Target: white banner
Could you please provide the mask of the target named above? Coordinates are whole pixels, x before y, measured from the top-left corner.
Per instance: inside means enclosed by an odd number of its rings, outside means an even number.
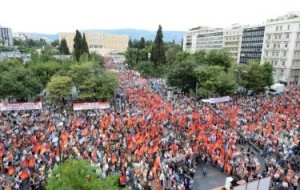
[[[230,96],[226,96],[218,98],[203,99],[201,100],[202,102],[211,103],[217,103],[226,102],[230,100]]]
[[[3,103],[0,105],[1,107],[1,111],[9,111],[26,110],[31,110],[42,109],[42,102],[29,102],[25,103]]]
[[[84,103],[74,103],[73,106],[73,110],[76,111],[83,110],[98,109],[109,109],[110,107],[110,106],[108,102],[86,102]]]

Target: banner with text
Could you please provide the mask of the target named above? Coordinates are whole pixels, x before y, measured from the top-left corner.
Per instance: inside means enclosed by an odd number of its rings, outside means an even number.
[[[1,107],[1,111],[9,111],[26,110],[33,110],[42,109],[42,102],[29,102],[25,103],[2,103],[0,109]]]
[[[73,110],[77,111],[82,110],[97,109],[108,109],[110,108],[110,104],[107,102],[86,102],[84,103],[74,103],[73,106]]]
[[[225,97],[213,98],[207,99],[203,99],[200,101],[207,103],[220,103],[230,101],[230,96],[223,96]]]

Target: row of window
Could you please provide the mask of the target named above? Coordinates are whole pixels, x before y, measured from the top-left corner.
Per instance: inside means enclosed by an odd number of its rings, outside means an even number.
[[[276,61],[271,61],[271,64],[274,66],[278,66],[278,62],[280,61],[274,60]],[[281,61],[281,66],[285,66],[285,61]]]
[[[283,27],[281,24],[280,26],[276,26],[276,31],[282,31]],[[287,25],[286,28],[286,30],[290,30],[290,25]]]
[[[278,56],[280,55],[284,57],[286,57],[287,53],[286,51],[280,53],[279,51],[270,51],[270,55],[275,56],[279,57]],[[265,56],[269,56],[269,51],[265,51]]]
[[[290,35],[289,33],[285,33],[287,34],[281,35],[283,34],[276,34],[272,36],[273,35],[267,35],[267,39],[269,40],[274,39],[274,40],[281,39],[283,35],[284,37],[286,37],[283,39],[289,39]]]
[[[281,47],[288,48],[289,43],[287,41],[286,43],[273,43],[272,45],[269,43],[267,43],[266,48],[268,48],[272,47],[273,49],[277,49],[275,48],[279,49]],[[283,46],[280,45],[282,44]]]

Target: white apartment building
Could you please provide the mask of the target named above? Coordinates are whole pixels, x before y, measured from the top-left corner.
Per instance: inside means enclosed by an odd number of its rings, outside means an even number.
[[[188,52],[190,53],[194,53],[200,50],[203,50],[208,51],[214,49],[220,49],[222,48],[223,38],[223,29],[217,28],[211,28],[203,26],[199,26],[199,27],[188,30],[190,31],[184,36],[183,41],[183,50]]]
[[[183,37],[183,50],[190,53],[195,53],[196,51],[196,41],[198,30],[201,27],[197,27],[197,28],[190,29],[188,33]]]
[[[274,19],[268,20],[266,24],[261,63],[268,61],[273,65],[273,69],[274,77],[275,82],[282,81],[287,82],[288,85],[299,85],[300,83],[300,27],[300,14],[288,14],[288,15]]]
[[[235,24],[231,26],[233,27],[228,28],[224,28],[223,33],[223,42],[222,47],[228,50],[233,60],[237,63],[241,62],[240,61],[241,42],[242,41],[243,27],[242,29],[241,25]]]
[[[11,28],[4,27],[0,25],[0,39],[5,41],[2,42],[5,44],[0,44],[1,46],[3,45],[7,47],[13,46],[13,39],[12,32]]]

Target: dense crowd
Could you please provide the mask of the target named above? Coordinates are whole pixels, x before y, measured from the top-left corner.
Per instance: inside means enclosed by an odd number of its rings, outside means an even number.
[[[186,190],[193,189],[195,184],[194,177],[196,171],[199,166],[206,175],[206,164],[211,164],[228,174],[249,181],[271,175],[275,181],[286,186],[297,186],[299,179],[299,166],[289,161],[295,154],[294,149],[299,143],[299,134],[300,108],[298,102],[300,95],[299,90],[291,89],[280,97],[260,97],[242,98],[232,101],[211,106],[180,94],[175,95],[168,100],[163,82],[161,89],[151,89],[151,84],[161,82],[155,79],[145,80],[137,73],[112,64],[106,66],[111,69],[121,69],[119,73],[120,84],[126,95],[126,106],[122,109],[96,110],[69,112],[54,105],[44,104],[42,110],[28,111],[2,112],[0,120],[0,189],[43,189],[45,185],[45,179],[53,167],[68,158],[87,159],[95,168],[98,176],[104,178],[109,175],[120,174],[120,186],[129,185],[134,189],[140,190],[145,189]],[[247,141],[251,142],[260,148],[266,157],[266,168],[261,169],[259,159],[244,146]]]

